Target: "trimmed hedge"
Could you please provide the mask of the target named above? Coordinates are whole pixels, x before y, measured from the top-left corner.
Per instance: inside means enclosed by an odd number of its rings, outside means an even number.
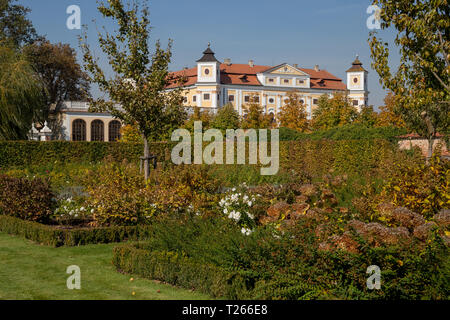
[[[395,159],[395,155],[398,150],[397,146],[383,139],[377,139],[345,140],[335,141],[326,139],[320,140],[286,141],[280,145],[280,165],[286,169],[294,169],[298,172],[303,172],[308,174],[313,177],[320,177],[332,171],[339,173],[356,173],[361,174],[380,167],[386,160]]]
[[[107,156],[112,156],[114,160],[121,161],[126,158],[129,162],[138,161],[142,154],[143,145],[136,143],[94,142],[81,142],[59,141],[42,142],[28,141],[9,141],[7,142],[0,142],[0,167],[39,165],[44,163],[65,162],[98,162],[103,160]],[[322,150],[327,149],[333,151],[341,149],[352,150],[362,150],[365,155],[388,149],[393,150],[398,147],[396,144],[390,143],[385,139],[365,139],[343,140],[321,139],[322,140],[310,139],[305,140],[293,141],[280,141],[280,150],[281,160],[285,160],[284,156],[288,153],[296,158],[300,160],[306,156],[313,157],[315,162],[323,161],[323,155],[332,160],[335,154],[322,152]],[[156,154],[159,161],[170,161],[170,156],[172,148],[177,143],[169,142],[156,142],[149,145],[150,152]],[[205,141],[204,145],[209,145]],[[311,152],[306,155],[305,152]],[[248,153],[248,147],[246,149]]]
[[[124,159],[131,161],[138,161],[143,153],[143,145],[139,143],[96,142],[82,142],[60,141],[39,142],[35,141],[0,141],[0,167],[37,165],[56,161],[61,162],[97,162],[102,160],[107,156],[112,156],[115,160],[120,161]],[[166,150],[170,151],[170,143],[158,142],[149,144],[151,153],[157,154],[159,161],[165,159],[166,154]]]
[[[243,273],[235,272],[231,272],[211,264],[200,263],[191,258],[179,254],[175,252],[165,251],[153,251],[141,249],[135,244],[128,244],[115,247],[113,251],[113,263],[118,271],[135,274],[145,278],[162,281],[174,285],[190,289],[194,289],[198,291],[209,295],[215,298],[236,299],[248,299],[250,291],[247,289],[246,278]]]
[[[369,128],[359,124],[353,124],[334,128],[326,130],[321,130],[310,133],[304,133],[288,128],[280,128],[280,140],[286,141],[299,140],[318,140],[322,139],[339,140],[354,140],[377,139],[384,139],[392,142],[397,141],[399,136],[407,133],[406,128],[386,127],[377,127]]]
[[[45,225],[36,222],[26,221],[15,217],[0,215],[0,231],[20,236],[33,241],[46,245],[55,247],[64,246],[75,246],[91,244],[119,242],[126,240],[140,240],[148,238],[150,231],[150,226],[125,226],[111,227],[91,228],[58,229],[53,226]]]

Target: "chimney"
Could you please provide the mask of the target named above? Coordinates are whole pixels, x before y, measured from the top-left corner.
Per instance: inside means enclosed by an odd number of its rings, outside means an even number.
[[[254,61],[253,60],[249,60],[249,62],[248,63],[250,67],[254,67]]]
[[[293,64],[293,66],[294,68],[298,68],[298,64]]]
[[[224,63],[229,66],[231,65],[231,59],[230,58],[226,58],[225,60],[224,58]]]
[[[186,66],[182,69],[187,70],[189,68]]]
[[[315,64],[314,69],[316,72],[320,71],[319,66],[320,65],[316,65]]]

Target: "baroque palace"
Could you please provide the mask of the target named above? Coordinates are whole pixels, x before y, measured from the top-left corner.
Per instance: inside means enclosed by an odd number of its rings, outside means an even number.
[[[367,72],[357,57],[347,72],[347,84],[337,77],[325,70],[321,70],[317,65],[312,69],[302,68],[297,65],[284,63],[276,66],[267,66],[257,65],[251,60],[246,64],[233,64],[230,59],[225,59],[223,63],[217,60],[209,45],[194,68],[187,68],[171,73],[175,77],[183,77],[188,81],[184,83],[184,106],[191,108],[195,106],[215,112],[225,104],[231,103],[241,116],[246,113],[245,106],[252,99],[262,105],[264,112],[275,115],[279,112],[289,91],[296,91],[301,96],[301,100],[305,105],[309,119],[317,106],[320,96],[326,94],[331,97],[337,92],[346,93],[350,101],[358,110],[363,106],[368,104],[368,93]],[[52,139],[58,139],[80,141],[116,141],[120,136],[121,123],[109,114],[105,113],[92,113],[88,111],[89,107],[86,102],[63,102],[58,115],[59,125],[58,132],[54,131]],[[175,89],[176,84],[171,84],[167,90]]]
[[[215,112],[218,108],[230,102],[241,116],[245,113],[244,105],[250,101],[251,97],[262,105],[264,112],[275,114],[279,112],[289,91],[296,91],[301,97],[301,101],[305,104],[308,116],[310,119],[321,95],[326,94],[331,97],[336,92],[346,93],[350,101],[358,110],[363,106],[368,104],[368,93],[367,72],[357,57],[347,72],[347,85],[339,78],[324,70],[320,70],[318,64],[312,69],[301,68],[297,65],[284,63],[276,66],[269,66],[255,65],[253,59],[246,64],[233,64],[229,58],[222,63],[217,60],[209,45],[199,60],[196,67],[179,71],[172,73],[176,77],[184,77],[187,81],[184,85],[184,102],[185,106],[195,106]]]

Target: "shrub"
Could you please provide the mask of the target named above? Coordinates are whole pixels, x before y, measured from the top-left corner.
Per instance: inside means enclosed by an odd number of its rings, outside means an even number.
[[[92,216],[96,225],[100,226],[121,225],[129,225],[146,224],[156,211],[145,191],[145,184],[143,179],[135,165],[125,162],[119,163],[109,160],[95,172],[91,174],[87,189],[90,196],[87,201],[87,205],[93,209]]]
[[[219,186],[219,181],[210,175],[208,166],[198,165],[180,165],[174,166],[164,171],[154,171],[152,175],[153,184],[147,188],[147,193],[157,207],[160,214],[175,212],[184,212],[186,209],[204,213],[211,213],[211,207],[215,206],[217,202]]]
[[[450,208],[450,162],[447,160],[441,160],[436,154],[427,165],[424,161],[409,163],[396,163],[394,170],[390,170],[392,175],[388,182],[381,192],[381,201],[388,201],[399,207],[406,207],[413,211],[421,214],[427,218],[430,218],[442,209],[446,209]]]
[[[57,207],[53,215],[53,220],[59,224],[67,226],[72,225],[78,225],[89,222],[91,220],[91,216],[95,209],[86,207],[85,202],[85,198],[81,201],[74,200],[70,197],[66,199],[59,199]]]
[[[188,215],[181,218],[167,219],[152,225],[152,233],[149,240],[138,245],[115,248],[114,263],[119,270],[135,273],[153,279],[157,279],[188,288],[197,288],[202,291],[213,295],[233,299],[237,298],[242,299],[448,299],[449,294],[446,280],[450,274],[450,265],[448,259],[448,247],[443,243],[443,239],[435,232],[426,243],[412,241],[406,245],[397,244],[372,247],[367,241],[355,234],[351,236],[358,249],[357,253],[339,249],[323,250],[315,230],[322,224],[314,219],[303,218],[295,225],[280,232],[268,227],[258,228],[249,236],[243,235],[235,224],[226,219],[206,219]],[[381,268],[382,290],[369,290],[366,285],[367,275],[366,270],[369,265],[377,265]],[[331,221],[333,232],[339,232],[341,224]],[[240,279],[234,282],[230,279]]]
[[[132,273],[150,279],[163,281],[174,285],[197,290],[215,297],[221,297],[229,299],[245,299],[247,295],[245,279],[237,272],[231,272],[217,266],[210,264],[200,263],[181,254],[169,251],[147,250],[143,250],[132,245],[114,247],[113,263],[117,269],[122,272]]]
[[[0,214],[17,217],[26,220],[42,222],[47,222],[53,211],[54,203],[54,196],[47,181],[37,178],[31,179],[21,178],[17,178],[1,174],[0,177]]]
[[[150,226],[122,226],[99,228],[72,228],[66,229],[42,224],[35,222],[27,221],[13,217],[0,215],[0,231],[20,236],[38,243],[55,247],[64,246],[74,246],[90,244],[118,242],[126,240],[142,240],[147,239],[150,233]]]
[[[217,201],[216,193],[218,189],[217,180],[211,178],[205,166],[174,166],[166,170],[160,170],[152,171],[150,181],[146,183],[135,165],[125,162],[121,164],[113,161],[108,161],[88,178],[88,191],[90,195],[86,204],[93,209],[93,220],[98,225],[133,225],[150,223],[152,217],[173,212],[184,212],[188,210],[202,211],[206,214]]]

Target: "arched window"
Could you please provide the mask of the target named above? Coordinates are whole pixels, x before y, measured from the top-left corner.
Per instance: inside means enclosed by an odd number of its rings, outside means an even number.
[[[104,125],[103,121],[99,120],[95,120],[91,122],[91,141],[104,141]]]
[[[111,141],[111,142],[119,140],[121,136],[120,137],[120,132],[121,124],[119,121],[115,120],[112,121],[108,123],[110,124],[108,125],[109,129],[109,140],[107,141]]]
[[[86,141],[86,123],[84,120],[80,119],[77,119],[72,122],[72,141]]]
[[[276,121],[275,116],[273,111],[269,113],[269,118],[271,122],[271,123],[275,123]]]

